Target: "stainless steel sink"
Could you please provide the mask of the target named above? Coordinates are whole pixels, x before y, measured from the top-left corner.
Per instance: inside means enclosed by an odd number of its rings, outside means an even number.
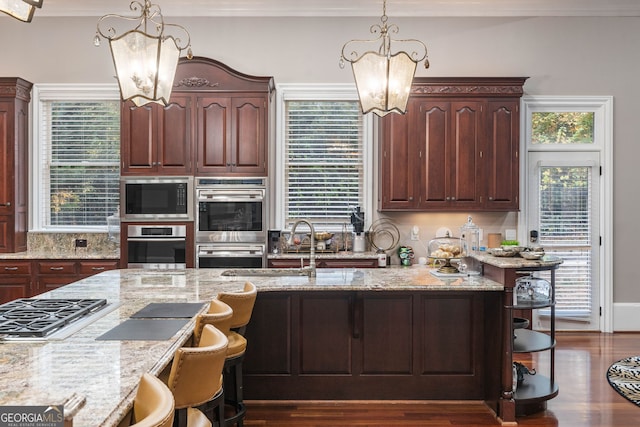
[[[221,276],[267,276],[265,277],[274,276],[310,276],[311,269],[307,268],[267,268],[265,269],[259,268],[253,269],[232,269],[226,270],[221,273]]]

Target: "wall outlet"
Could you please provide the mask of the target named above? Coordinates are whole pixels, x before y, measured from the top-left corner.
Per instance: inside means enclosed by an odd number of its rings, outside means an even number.
[[[411,235],[410,237],[412,241],[418,241],[419,239],[419,227],[416,225],[414,225],[411,231]]]
[[[78,248],[86,248],[87,246],[87,239],[75,239],[75,247]]]

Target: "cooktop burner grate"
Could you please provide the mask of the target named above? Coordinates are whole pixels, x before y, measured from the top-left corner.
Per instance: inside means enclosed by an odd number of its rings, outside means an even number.
[[[43,337],[48,335],[76,320],[91,314],[105,307],[108,302],[104,299],[34,299],[22,298],[0,305],[0,334],[16,337]]]

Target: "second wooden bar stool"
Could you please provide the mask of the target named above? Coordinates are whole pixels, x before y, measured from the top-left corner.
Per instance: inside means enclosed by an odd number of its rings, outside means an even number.
[[[226,418],[225,422],[227,426],[237,425],[242,427],[246,409],[243,401],[242,364],[247,346],[247,341],[244,335],[246,327],[250,320],[257,295],[257,290],[254,284],[250,282],[246,282],[242,291],[238,292],[222,292],[217,295],[217,299],[223,302],[232,308],[233,312],[230,322],[230,330],[227,336],[229,343],[224,368],[225,401],[234,407],[234,415]]]

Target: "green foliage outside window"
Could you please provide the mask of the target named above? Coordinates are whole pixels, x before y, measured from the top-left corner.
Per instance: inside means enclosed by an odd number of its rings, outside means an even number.
[[[594,141],[594,120],[595,116],[593,112],[534,112],[532,115],[532,144],[592,144]]]

